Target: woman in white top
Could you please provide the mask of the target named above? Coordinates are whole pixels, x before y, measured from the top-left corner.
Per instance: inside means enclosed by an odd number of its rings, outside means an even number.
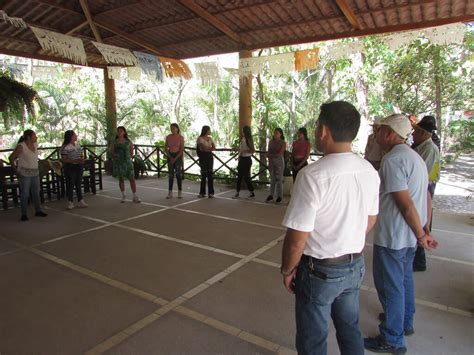
[[[33,130],[25,130],[16,148],[9,158],[11,164],[14,170],[15,174],[19,176],[20,183],[21,221],[28,221],[27,212],[28,199],[31,193],[32,200],[36,211],[35,216],[40,217],[45,217],[48,215],[41,210],[40,199],[40,183],[38,161],[39,156],[37,142],[37,136]]]
[[[84,208],[88,206],[85,202],[82,196],[82,183],[84,159],[82,157],[82,151],[81,147],[77,142],[77,134],[72,130],[67,130],[64,135],[64,141],[60,151],[64,169],[64,173],[66,180],[66,192],[68,200],[68,209],[74,209],[73,198],[73,191],[75,187],[78,203],[78,207]]]
[[[213,141],[211,137],[211,130],[209,126],[203,126],[201,133],[197,140],[197,153],[199,158],[199,162],[201,169],[201,184],[200,189],[199,198],[205,198],[206,180],[208,185],[208,197],[212,199],[214,195],[213,176],[213,156],[212,152],[216,149]]]
[[[250,126],[244,126],[242,131],[243,137],[240,142],[238,167],[237,169],[238,173],[236,190],[237,190],[236,194],[233,198],[239,198],[240,191],[242,179],[244,179],[246,183],[247,187],[250,192],[249,198],[254,198],[255,196],[253,187],[251,179],[251,174],[252,156],[255,151]]]

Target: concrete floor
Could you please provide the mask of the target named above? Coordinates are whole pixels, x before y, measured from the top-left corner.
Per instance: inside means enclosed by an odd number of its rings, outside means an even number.
[[[232,200],[233,191],[218,185],[215,199],[197,199],[198,184],[186,181],[184,199],[166,200],[167,180],[149,179],[138,180],[142,204],[120,203],[117,183],[106,177],[104,190],[97,195],[85,196],[90,208],[65,211],[66,201],[53,201],[46,204],[47,218],[32,218],[26,223],[19,222],[19,209],[0,211],[0,354],[78,354],[82,353],[135,354],[244,354],[294,353],[294,298],[284,290],[278,270],[284,229],[280,225],[286,205],[264,204],[265,190],[257,191],[257,201]],[[416,334],[407,339],[409,354],[470,354],[474,353],[473,312],[474,221],[470,215],[435,213],[434,232],[441,244],[439,250],[429,255],[429,271],[415,274],[417,305]],[[361,325],[364,335],[376,335],[378,327],[377,315],[381,310],[373,285],[372,270],[372,236],[368,236],[365,252],[367,271],[361,293]],[[339,353],[333,328],[329,338],[329,354]]]

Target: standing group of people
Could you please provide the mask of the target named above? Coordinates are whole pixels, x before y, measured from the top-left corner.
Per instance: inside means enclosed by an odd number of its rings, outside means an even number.
[[[407,351],[404,337],[414,334],[414,315],[415,311],[413,269],[413,264],[417,247],[429,250],[436,248],[437,243],[430,233],[431,207],[428,172],[431,168],[416,151],[405,143],[414,128],[406,115],[395,114],[378,121],[373,140],[384,153],[376,171],[374,164],[353,154],[351,145],[360,128],[360,115],[353,105],[341,100],[322,105],[315,134],[317,147],[325,156],[299,172],[283,223],[287,228],[283,249],[281,270],[284,286],[295,295],[296,330],[296,347],[300,354],[327,354],[328,321],[332,318],[340,351],[344,354],[364,354],[364,347],[372,352],[402,354]],[[366,236],[374,227],[373,277],[383,311],[380,315],[379,335],[363,339],[359,326],[359,291],[365,272],[363,252]],[[420,143],[417,134],[428,138],[430,134],[416,131],[420,129],[428,132],[433,129],[422,121],[415,127],[414,140],[419,152],[432,143]]]

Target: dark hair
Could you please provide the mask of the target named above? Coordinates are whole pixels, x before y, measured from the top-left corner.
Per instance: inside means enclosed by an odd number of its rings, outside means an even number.
[[[203,137],[207,135],[207,133],[210,129],[210,127],[206,125],[205,124],[202,128],[201,132],[200,137]]]
[[[62,146],[64,146],[63,147],[67,145],[71,142],[72,138],[75,133],[73,130],[67,130],[64,134],[64,138]]]
[[[303,135],[305,140],[307,141],[309,140],[308,137],[307,129],[305,127],[301,127],[298,129],[298,133],[302,133]]]
[[[281,136],[281,140],[285,140],[284,134],[282,129],[278,127],[273,131],[277,131],[279,132]]]
[[[19,143],[26,141],[27,139],[32,137],[35,133],[33,130],[29,129],[28,129],[24,131],[22,136],[20,138],[18,142]]]
[[[360,114],[352,104],[344,101],[335,101],[323,104],[320,108],[320,114],[318,120],[321,124],[328,127],[334,142],[352,142],[357,135],[360,125]]]
[[[121,126],[117,127],[117,132],[120,128],[121,129],[124,131],[124,136],[125,140],[129,141],[127,140],[129,140],[127,131],[125,127],[124,126]],[[115,138],[116,139],[118,139],[118,133]]]
[[[177,123],[172,123],[170,126],[170,128],[174,127],[177,128],[178,132],[179,135],[180,133],[180,129]]]
[[[243,134],[247,145],[252,151],[254,148],[253,139],[252,137],[251,130],[250,126],[246,125],[244,126],[243,127]]]

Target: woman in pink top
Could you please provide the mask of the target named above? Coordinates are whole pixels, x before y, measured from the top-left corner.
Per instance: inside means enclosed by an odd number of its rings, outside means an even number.
[[[293,170],[292,168],[293,181],[295,181],[298,171],[304,167],[308,165],[307,161],[309,157],[311,149],[311,145],[308,138],[307,131],[305,127],[300,127],[297,133],[298,139],[293,142],[292,148],[292,152],[291,157]]]
[[[180,131],[179,127],[176,123],[172,123],[170,127],[172,133],[166,137],[165,146],[165,150],[167,155],[168,163],[169,185],[169,191],[167,199],[171,199],[173,196],[172,194],[174,178],[176,176],[178,187],[178,198],[182,198],[182,162],[184,150],[184,138],[180,135]]]

